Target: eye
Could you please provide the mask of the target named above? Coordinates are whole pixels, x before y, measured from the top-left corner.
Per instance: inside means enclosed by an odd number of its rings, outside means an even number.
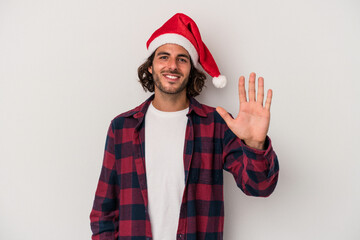
[[[183,63],[187,63],[187,59],[185,58],[180,58],[177,60]]]
[[[158,58],[160,59],[167,59],[169,57],[165,55],[163,55]]]

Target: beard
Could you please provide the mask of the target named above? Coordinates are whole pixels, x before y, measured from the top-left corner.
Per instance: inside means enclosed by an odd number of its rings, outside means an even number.
[[[151,76],[153,76],[154,83],[157,88],[163,93],[167,94],[171,94],[173,95],[181,93],[187,86],[188,80],[189,79],[188,75],[178,87],[165,87],[162,83],[160,79],[160,75],[156,73],[155,73]],[[161,75],[166,73],[173,74],[177,74],[181,76],[182,78],[183,74],[182,74],[175,70],[176,71],[170,71],[162,72]],[[176,84],[171,84],[174,85]]]

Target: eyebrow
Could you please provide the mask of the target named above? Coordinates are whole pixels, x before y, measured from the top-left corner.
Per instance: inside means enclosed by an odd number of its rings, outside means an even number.
[[[161,55],[165,55],[169,56],[171,55],[167,52],[160,52],[156,54],[157,56]],[[179,57],[184,57],[188,59],[190,59],[190,57],[186,54],[180,54],[176,56]]]

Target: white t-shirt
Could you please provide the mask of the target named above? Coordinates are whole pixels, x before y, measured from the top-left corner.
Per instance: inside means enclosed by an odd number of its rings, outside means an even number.
[[[187,119],[188,108],[180,111],[172,112],[165,112],[157,110],[151,103],[147,111],[145,118],[145,159],[148,195],[148,208],[151,224],[151,228],[154,240],[164,240],[175,239],[178,227],[180,210],[185,184],[185,179],[183,157]]]

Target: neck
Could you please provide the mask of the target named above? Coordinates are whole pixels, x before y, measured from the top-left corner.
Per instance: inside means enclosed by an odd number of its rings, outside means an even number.
[[[183,110],[189,107],[189,101],[186,95],[186,91],[181,92],[183,93],[175,94],[166,94],[159,91],[156,91],[156,88],[155,90],[155,96],[152,102],[153,106],[160,111],[171,112]]]

